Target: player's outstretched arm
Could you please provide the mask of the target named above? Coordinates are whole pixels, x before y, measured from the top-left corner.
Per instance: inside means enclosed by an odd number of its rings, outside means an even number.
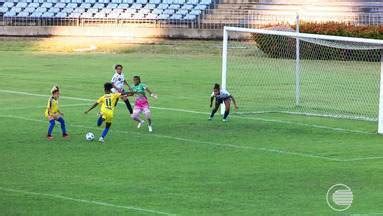
[[[214,96],[211,96],[210,101],[210,108],[212,108],[214,99]]]
[[[233,101],[235,110],[238,110],[238,107],[235,99],[232,95],[231,97],[232,101]]]
[[[134,91],[132,89],[126,80],[124,80],[124,84],[128,87],[129,91]],[[129,95],[128,94],[128,96],[129,96]]]
[[[97,107],[98,103],[97,102],[93,104],[88,110],[84,112],[86,114],[90,111],[96,107]]]
[[[153,92],[148,88],[144,89],[150,94],[150,96],[156,99],[158,99],[157,93],[156,95],[154,92]]]

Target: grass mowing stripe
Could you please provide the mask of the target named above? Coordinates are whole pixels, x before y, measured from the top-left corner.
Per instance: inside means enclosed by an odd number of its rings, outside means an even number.
[[[120,208],[129,210],[133,210],[143,212],[154,214],[163,215],[176,215],[160,211],[142,208],[138,207],[130,206],[117,205],[100,201],[88,200],[69,197],[60,195],[43,193],[33,192],[8,188],[0,187],[0,190],[3,191],[8,192],[25,194],[29,195],[40,196],[49,197],[58,199],[67,200],[84,203],[92,204],[110,207],[116,208]]]
[[[0,108],[0,111],[12,110],[16,110],[31,109],[44,109],[47,107],[45,106],[25,106],[25,107],[9,108]],[[88,103],[80,103],[82,104],[78,103],[80,104],[72,104],[60,105],[60,107],[70,107],[85,106],[90,104]]]
[[[346,162],[359,161],[368,160],[383,159],[383,157],[370,157],[351,159],[341,159],[333,157],[329,157],[318,155],[306,153],[298,152],[286,151],[278,149],[263,148],[259,148],[248,146],[241,146],[230,144],[214,143],[214,142],[194,140],[194,139],[183,138],[165,135],[157,134],[151,133],[153,134],[145,134],[137,132],[127,131],[123,131],[111,129],[111,131],[128,134],[134,134],[150,136],[161,138],[169,139],[186,142],[211,145],[222,147],[233,148],[238,149],[251,150],[267,152],[285,155],[299,156],[302,157],[318,159],[337,162]],[[20,119],[30,121],[47,123],[44,120],[32,119],[19,116],[5,115],[0,115],[1,118],[7,118]],[[103,128],[96,127],[92,127],[81,125],[75,125],[71,124],[72,127],[82,128],[89,129],[97,130],[101,131]]]
[[[232,115],[232,117],[251,120],[257,120],[266,122],[270,122],[284,124],[288,124],[315,128],[336,131],[336,132],[349,133],[353,133],[369,135],[376,135],[376,133],[365,131],[346,129],[347,128],[331,127],[322,125],[312,124],[303,123],[288,121],[283,120],[269,119],[257,117],[247,117]],[[207,112],[196,111],[183,109],[174,108],[152,107],[150,107],[154,109],[163,110],[180,112],[209,115],[209,113]],[[37,94],[25,92],[16,91],[0,89],[0,92],[13,94],[17,94],[33,96],[42,97],[49,97],[49,95]],[[94,101],[96,100],[75,97],[61,96],[61,98],[84,101]]]

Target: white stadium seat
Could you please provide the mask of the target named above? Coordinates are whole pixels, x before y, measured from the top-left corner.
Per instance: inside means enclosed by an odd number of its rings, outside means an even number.
[[[107,8],[111,8],[111,9],[119,7],[118,6],[118,4],[112,3],[111,3],[107,5]]]
[[[153,20],[157,19],[157,14],[150,13],[152,14],[148,14],[146,17],[146,19],[150,19]]]
[[[77,6],[77,4],[75,3],[68,3],[66,7],[69,8],[76,8]]]
[[[41,17],[48,18],[54,17],[54,13],[48,12],[46,12],[42,14]]]
[[[16,12],[13,11],[9,11],[5,13],[4,16],[5,17],[11,17],[16,16]]]
[[[169,17],[169,15],[167,14],[162,14],[158,16],[158,19],[168,19]]]
[[[154,9],[152,12],[152,14],[154,14],[158,15],[163,13],[163,10],[161,9]]]
[[[17,3],[18,4],[14,7],[24,8],[28,5],[27,4],[26,2],[21,2]]]
[[[87,12],[92,13],[98,13],[99,9],[97,8],[91,8],[87,10]]]
[[[173,4],[169,6],[168,9],[171,9],[176,10],[180,8],[180,5],[176,4]]]
[[[196,15],[189,14],[185,16],[184,19],[185,20],[192,20],[196,19]]]
[[[57,18],[66,18],[67,17],[67,13],[61,12],[58,13],[54,16]]]
[[[178,14],[176,14],[172,15],[169,19],[176,20],[181,20],[182,19],[182,15]]]
[[[49,9],[48,12],[51,12],[56,13],[60,12],[60,8],[53,7]]]
[[[30,13],[23,11],[21,12],[16,16],[19,17],[28,17]]]
[[[161,2],[161,0],[149,0],[149,3],[154,4],[160,4]]]
[[[91,8],[91,3],[82,3],[80,6],[80,8],[87,8],[85,9]]]
[[[170,6],[167,4],[163,4],[163,3],[157,6],[159,7],[156,8],[161,9],[166,9]]]
[[[43,12],[35,12],[37,11],[34,12],[29,16],[32,17],[36,18],[41,17],[42,13]]]
[[[194,8],[194,6],[189,4],[186,4],[182,6],[181,9],[188,10],[190,10]]]
[[[118,7],[118,8],[125,9],[129,8],[129,4],[120,4]]]
[[[194,9],[199,10],[204,10],[208,7],[206,5],[201,4],[197,5]]]
[[[71,13],[73,10],[73,8],[70,8],[66,7],[62,9],[64,10],[60,11],[66,13]]]
[[[179,10],[175,13],[178,14],[184,15],[188,14],[188,10],[182,9]]]
[[[13,8],[12,7],[10,11],[17,12],[15,13],[21,12],[22,8],[14,7]]]
[[[212,2],[212,0],[201,0],[200,4],[206,5],[210,5]]]
[[[39,3],[37,3],[33,2],[35,3],[31,3],[27,6],[29,7],[33,7],[35,8],[39,7]]]
[[[175,13],[175,11],[171,9],[168,9],[164,10],[163,14],[167,14],[171,15]]]
[[[198,0],[188,0],[187,3],[187,4],[196,5],[198,4]]]
[[[143,7],[146,9],[155,9],[156,7],[156,5],[154,4],[149,4],[151,3],[147,4]]]
[[[121,19],[129,19],[133,16],[129,13],[121,13],[119,17]]]
[[[0,13],[6,13],[8,11],[8,7],[0,7]]]
[[[97,8],[100,9],[105,7],[104,4],[100,3],[97,3],[93,5],[93,8]]]
[[[71,12],[76,13],[84,13],[85,12],[85,8],[76,8]]]
[[[201,14],[201,10],[197,10],[196,9],[192,10],[189,14],[194,15],[200,15]]]
[[[64,3],[59,2],[60,3],[58,3],[54,6],[61,9],[63,8],[67,5]]]
[[[134,3],[130,8],[134,9],[138,9],[142,8],[142,4]]]
[[[69,18],[79,18],[81,15],[81,13],[71,13],[69,16]]]

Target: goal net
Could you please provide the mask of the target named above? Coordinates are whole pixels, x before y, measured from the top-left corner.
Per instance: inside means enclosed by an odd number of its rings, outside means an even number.
[[[224,27],[224,34],[222,64],[222,87],[227,89],[235,96],[240,104],[240,114],[270,113],[285,113],[375,121],[379,121],[380,79],[382,69],[381,52],[383,48],[383,41],[379,40],[319,35],[299,33],[289,30],[250,29],[233,27]],[[379,123],[379,133],[383,133],[383,124]]]

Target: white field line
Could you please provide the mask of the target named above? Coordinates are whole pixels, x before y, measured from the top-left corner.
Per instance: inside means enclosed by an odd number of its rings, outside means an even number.
[[[12,110],[16,110],[33,109],[44,109],[47,107],[45,106],[26,106],[24,107],[20,107],[14,108],[10,107],[4,108],[0,108],[0,111]],[[72,107],[85,106],[90,104],[88,103],[80,103],[76,104],[70,104],[60,105],[60,107]]]
[[[69,197],[60,195],[44,193],[33,192],[29,191],[13,189],[9,188],[0,187],[1,192],[2,191],[16,193],[29,195],[38,196],[48,197],[58,199],[67,200],[71,201],[84,203],[97,205],[115,208],[138,211],[148,213],[162,215],[175,215],[173,214],[172,214],[160,211],[142,208],[133,206],[129,206],[117,205],[100,201],[88,200]]]
[[[286,124],[302,126],[335,131],[345,133],[352,133],[365,134],[372,135],[376,134],[376,133],[365,131],[357,130],[353,130],[344,128],[332,127],[314,124],[301,123],[297,122],[287,121],[283,120],[269,119],[257,117],[246,117],[242,116],[232,115],[232,117],[251,120],[256,120],[266,122],[270,122],[282,124]],[[207,115],[210,113],[206,112],[203,112],[183,109],[171,108],[157,107],[153,106],[150,108],[161,110],[190,113]],[[49,95],[37,94],[25,92],[8,90],[0,89],[0,92],[12,94],[16,94],[32,96],[41,97],[49,97]],[[85,101],[96,101],[96,99],[92,100],[92,99],[81,98],[75,97],[61,96],[61,98],[74,100]]]
[[[378,157],[366,157],[346,159],[341,159],[337,158],[318,155],[307,153],[288,151],[278,149],[259,147],[243,146],[231,144],[215,143],[216,142],[203,141],[166,135],[156,134],[155,133],[147,134],[138,132],[117,130],[111,129],[111,131],[127,134],[134,134],[138,135],[151,136],[159,138],[174,140],[190,143],[203,144],[221,147],[249,150],[261,151],[265,152],[274,153],[282,155],[287,155],[304,157],[309,158],[320,159],[329,161],[342,162],[348,162],[357,161],[372,160],[383,159],[383,155],[382,157],[376,156]],[[25,120],[30,121],[46,123],[48,121],[42,120],[34,119],[11,115],[0,115],[0,118],[8,118]],[[95,130],[103,130],[103,128],[97,127],[91,127],[82,125],[78,125],[70,124],[71,128],[72,127]]]

